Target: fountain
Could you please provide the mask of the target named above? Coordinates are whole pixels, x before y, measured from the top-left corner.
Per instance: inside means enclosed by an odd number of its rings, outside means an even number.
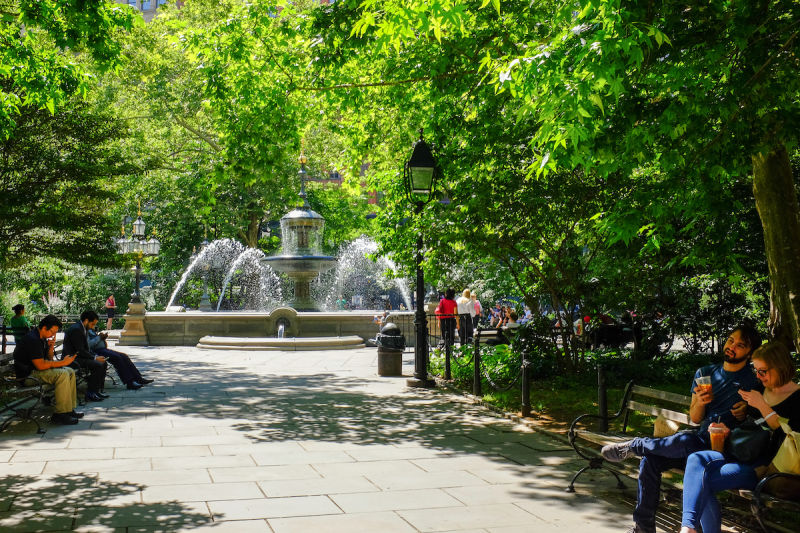
[[[283,254],[264,258],[265,262],[276,271],[284,273],[292,280],[294,297],[290,303],[291,307],[299,311],[316,311],[320,308],[311,298],[310,283],[322,273],[336,267],[336,258],[320,254],[322,234],[325,222],[323,217],[311,209],[308,203],[305,187],[306,172],[305,168],[306,158],[301,155],[300,162],[301,191],[300,196],[303,201],[303,206],[292,210],[281,218],[282,244]]]
[[[382,273],[395,266],[383,259],[377,263],[367,260],[363,255],[377,250],[375,242],[363,237],[343,249],[344,262],[334,275],[330,273],[337,265],[337,258],[320,253],[325,219],[309,207],[305,189],[305,158],[300,159],[301,192],[302,206],[292,210],[281,219],[282,249],[279,255],[267,257],[259,250],[249,249],[231,240],[215,241],[204,248],[193,260],[172,295],[166,312],[148,312],[144,321],[149,343],[155,345],[190,345],[210,349],[259,350],[322,350],[359,348],[378,331],[373,319],[377,309],[339,310],[329,300],[343,298],[350,290],[354,295],[366,292],[359,283],[351,283],[358,273],[367,278],[370,288],[380,287],[378,293],[387,292],[410,308],[404,280],[380,281]],[[202,274],[205,289],[207,280],[213,279],[218,297],[215,307],[217,312],[186,310],[173,304],[193,272],[195,283]],[[283,273],[292,285],[292,291],[282,291],[275,272]],[[223,306],[232,307],[245,307],[238,311],[222,310]],[[348,283],[336,282],[340,276],[347,276]],[[237,285],[240,291],[237,298],[232,297]],[[385,295],[379,294],[373,305]],[[387,287],[396,285],[392,293]]]

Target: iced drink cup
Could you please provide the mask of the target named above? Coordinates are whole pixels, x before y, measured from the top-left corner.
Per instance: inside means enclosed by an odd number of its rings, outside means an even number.
[[[711,449],[718,452],[723,452],[726,438],[729,430],[724,427],[718,427],[710,426],[709,430]]]
[[[711,382],[711,376],[700,376],[695,380],[698,387],[706,391],[710,391],[712,387]]]

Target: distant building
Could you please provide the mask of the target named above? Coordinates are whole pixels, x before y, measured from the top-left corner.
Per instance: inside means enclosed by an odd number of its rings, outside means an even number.
[[[116,3],[126,4],[132,6],[141,12],[145,22],[149,22],[156,16],[158,7],[168,3],[168,0],[115,0]],[[176,0],[176,3],[179,7],[183,5],[183,0]]]

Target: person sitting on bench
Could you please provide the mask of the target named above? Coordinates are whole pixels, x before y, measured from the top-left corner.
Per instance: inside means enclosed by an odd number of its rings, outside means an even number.
[[[753,374],[750,359],[754,350],[761,345],[761,336],[751,325],[739,325],[732,331],[724,346],[724,362],[706,366],[697,370],[692,385],[692,392],[689,416],[693,423],[701,425],[698,429],[683,431],[667,437],[657,438],[637,438],[625,442],[604,446],[600,452],[606,461],[619,462],[634,456],[641,457],[638,480],[637,503],[633,514],[634,524],[627,533],[655,533],[656,513],[659,500],[662,473],[673,468],[684,468],[687,459],[692,453],[711,448],[708,428],[711,423],[719,421],[731,429],[746,418],[747,403],[739,395],[739,389],[762,391],[763,387]],[[711,377],[711,389],[698,386],[695,380],[702,376]]]
[[[40,322],[37,328],[25,335],[16,346],[13,355],[16,378],[21,381],[31,377],[54,386],[55,392],[55,406],[51,421],[56,424],[73,425],[78,423],[78,419],[82,418],[85,414],[74,412],[77,405],[76,380],[74,369],[67,367],[75,360],[75,355],[70,355],[59,361],[54,360],[55,336],[62,324],[55,315],[47,315]]]
[[[109,349],[106,342],[107,332],[97,333],[95,329],[98,319],[89,322],[87,331],[89,348],[91,352],[108,360],[115,368],[120,378],[129,390],[136,390],[147,384],[153,383],[154,380],[144,378],[127,354]]]
[[[80,314],[80,319],[66,330],[63,344],[62,353],[66,355],[71,354],[78,355],[70,366],[77,369],[83,369],[89,373],[87,380],[87,391],[84,398],[88,401],[102,401],[110,396],[102,392],[107,366],[105,359],[101,356],[96,356],[89,351],[87,333],[89,324],[92,320],[97,321],[98,317],[94,311],[88,310]]]
[[[505,326],[498,330],[497,337],[488,339],[486,344],[494,346],[511,344],[516,334],[516,329],[521,325],[517,322],[518,316],[515,311],[508,311],[508,320]]]
[[[26,334],[34,328],[28,319],[25,315],[25,306],[22,304],[17,304],[11,308],[15,314],[8,322],[15,340],[15,344],[18,344]]]

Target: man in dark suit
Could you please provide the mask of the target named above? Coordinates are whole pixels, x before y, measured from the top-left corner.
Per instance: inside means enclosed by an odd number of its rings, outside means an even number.
[[[95,355],[89,350],[87,334],[90,322],[96,322],[99,318],[95,311],[87,310],[82,313],[79,320],[65,331],[62,353],[66,356],[76,354],[75,361],[69,366],[82,369],[88,373],[87,384],[87,391],[85,397],[86,401],[101,401],[109,397],[101,391],[105,379],[107,364],[104,357]]]

